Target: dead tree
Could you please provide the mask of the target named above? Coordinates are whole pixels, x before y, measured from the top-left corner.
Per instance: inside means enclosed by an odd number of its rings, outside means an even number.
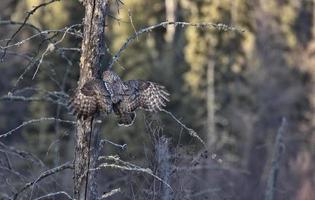
[[[99,132],[92,126],[96,125],[93,123],[96,116],[85,119],[77,119],[77,129],[75,141],[75,158],[74,162],[75,166],[74,171],[74,199],[97,199],[96,181],[95,178],[96,172],[89,172],[89,168],[96,167],[97,156],[98,157]],[[78,88],[82,87],[86,81],[99,76],[99,69],[102,53],[105,53],[104,44],[104,37],[105,19],[107,3],[107,0],[84,0],[83,4],[85,8],[85,16],[83,24],[83,29],[82,52],[80,60],[80,78],[78,82]]]

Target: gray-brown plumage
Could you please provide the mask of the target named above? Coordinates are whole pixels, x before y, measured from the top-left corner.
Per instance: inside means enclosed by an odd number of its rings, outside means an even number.
[[[93,116],[95,113],[100,112],[111,113],[112,111],[112,103],[109,92],[106,89],[104,84],[102,80],[98,80],[94,79],[85,83],[81,89],[77,89],[74,94],[70,100],[68,105],[70,109],[73,113],[75,115],[79,118],[83,117],[84,118],[88,118],[86,117]]]
[[[76,90],[69,104],[71,109],[78,118],[82,117],[86,118],[93,115],[98,112],[110,113],[114,111],[118,118],[118,124],[128,126],[132,124],[136,116],[135,110],[139,108],[152,112],[162,110],[168,100],[169,95],[165,90],[164,86],[148,81],[136,80],[122,81],[116,73],[110,70],[105,70],[102,75],[102,80],[97,80],[95,79],[88,82],[80,89]]]
[[[156,83],[148,81],[136,80],[131,80],[123,82],[126,87],[122,94],[118,94],[120,101],[113,105],[114,112],[118,117],[118,124],[128,126],[132,124],[135,118],[135,111],[137,108],[144,109],[148,111],[158,111],[162,110],[168,100],[169,95],[165,90],[164,86],[162,86]]]
[[[121,79],[114,71],[110,70],[105,70],[102,75],[102,79],[106,88],[110,95],[111,99],[113,103],[116,103],[120,101],[122,97],[121,94],[124,94],[124,91],[128,89],[125,85],[124,83]]]

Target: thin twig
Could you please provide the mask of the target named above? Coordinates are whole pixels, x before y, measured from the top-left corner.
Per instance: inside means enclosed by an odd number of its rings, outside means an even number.
[[[21,180],[26,181],[27,178],[22,174],[19,172],[12,169],[10,169],[7,167],[0,166],[0,169],[3,170],[4,170],[14,175],[20,179],[23,179]]]
[[[3,20],[5,21],[0,21],[0,25],[21,25],[28,26],[33,29],[37,32],[41,32],[40,28],[39,28],[32,24],[28,23],[20,22],[9,20]]]
[[[66,169],[73,169],[74,167],[72,162],[68,162],[64,164],[54,168],[48,170],[42,173],[37,179],[33,181],[28,183],[23,187],[13,196],[13,200],[17,199],[18,196],[24,191],[38,182],[47,177],[57,173]]]
[[[113,57],[113,54],[110,49],[106,43],[107,42],[104,42],[106,51],[109,55],[109,56]],[[122,65],[118,60],[117,63],[117,64],[123,68],[121,69],[125,69],[123,70],[127,69],[123,66]]]
[[[57,191],[59,192],[50,193],[43,196],[39,197],[33,200],[51,199],[56,196],[63,195],[67,197],[69,199],[73,199],[69,194],[64,191]]]
[[[55,152],[55,157],[54,162],[56,167],[59,163],[60,151],[60,143],[59,143],[61,140],[60,127],[60,123],[56,121],[55,124],[56,130],[56,141],[52,146],[55,144],[56,144],[56,146],[54,150]],[[73,63],[62,51],[60,54],[62,58],[66,61],[68,65],[66,67],[64,75],[62,80],[61,85],[58,84],[60,91],[64,92],[67,79],[70,71],[70,67],[74,66],[73,65]],[[60,118],[61,108],[62,108],[60,104],[58,104],[56,110],[56,118]],[[48,154],[49,150],[48,152],[47,150],[47,156]]]
[[[30,61],[34,58],[30,56],[29,56],[26,54],[19,53],[11,51],[9,51],[5,52],[9,55],[16,56],[20,57],[28,61]],[[0,49],[0,52],[4,52],[4,50],[2,49]]]
[[[46,121],[57,121],[65,123],[73,124],[77,124],[76,123],[75,121],[71,121],[67,120],[59,119],[52,117],[43,117],[43,118],[28,120],[30,121],[26,121],[21,124],[13,129],[12,129],[9,131],[1,135],[0,134],[0,138],[3,138],[9,136],[14,132],[27,125],[39,122]]]
[[[66,103],[62,101],[56,100],[53,99],[48,96],[38,97],[30,97],[20,96],[10,95],[6,95],[1,97],[0,98],[0,102],[1,100],[18,101],[23,101],[27,102],[38,101],[46,101],[60,105],[65,106],[66,106]]]
[[[161,27],[165,27],[169,25],[174,25],[175,27],[179,26],[183,27],[187,26],[191,26],[199,28],[213,28],[224,31],[231,31],[244,32],[244,30],[234,27],[219,23],[220,24],[210,23],[199,23],[179,22],[169,22],[165,21],[167,22],[162,22],[158,24],[147,27],[140,30],[136,32],[126,40],[126,41],[118,51],[113,57],[111,62],[110,63],[108,69],[109,67],[110,70],[120,57],[122,52],[127,48],[132,41],[140,35],[144,33],[147,33],[153,30]]]
[[[58,48],[57,51],[62,51],[60,52],[67,51],[72,51],[81,52],[81,49],[80,48],[68,47],[60,47],[62,48]]]
[[[148,174],[158,180],[164,184],[173,191],[174,191],[172,187],[166,182],[162,179],[153,173],[151,169],[147,168],[143,168],[136,165],[122,160],[117,156],[102,156],[98,158],[100,159],[98,160],[105,160],[115,162],[113,163],[101,163],[98,167],[94,169],[89,169],[92,170],[99,170],[103,168],[108,168],[119,169],[123,170],[130,171],[140,172]]]
[[[45,30],[37,33],[33,35],[15,43],[8,45],[4,46],[0,46],[1,49],[5,50],[9,48],[11,48],[15,46],[19,46],[25,43],[26,42],[31,40],[39,36],[45,36],[50,33],[64,33],[75,36],[76,37],[82,38],[82,35],[76,32],[71,32],[68,27],[65,27],[61,29],[51,30]],[[74,24],[69,27],[75,28],[73,27],[79,27],[83,25],[81,24]],[[49,39],[45,37],[47,41]]]
[[[0,100],[5,100],[20,101],[39,101],[48,100],[42,97],[28,97],[20,96],[10,95],[6,95],[1,97],[0,96]]]
[[[105,199],[111,196],[112,196],[117,193],[121,192],[121,189],[119,188],[118,188],[111,190],[111,191],[104,194],[100,197],[98,199],[100,200]]]
[[[196,131],[191,128],[188,127],[183,123],[172,113],[171,112],[164,109],[161,109],[161,111],[169,115],[179,124],[186,130],[188,131],[189,135],[192,135],[190,136],[197,138],[206,148],[206,144],[205,143],[200,137],[197,133]]]
[[[36,163],[42,167],[46,166],[45,165],[38,157],[29,152],[24,151],[16,149],[16,148],[9,146],[5,145],[4,143],[0,142],[1,149],[0,150],[1,151],[5,151],[5,152],[10,154],[15,155],[23,159],[28,160],[34,163]]]
[[[55,50],[55,46],[62,42],[64,39],[66,35],[73,27],[78,26],[76,25],[77,24],[73,25],[67,28],[66,29],[60,40],[59,40],[56,42],[48,44],[47,48],[46,49],[42,55],[41,56],[39,62],[35,71],[33,75],[32,80],[34,79],[37,73],[42,62],[44,57],[50,52],[53,52]]]
[[[39,58],[35,58],[35,56],[27,65],[22,73],[17,79],[15,82],[14,87],[18,87],[17,86],[19,83],[24,77],[24,76],[32,67],[33,66],[38,62]]]
[[[131,11],[132,10],[128,9],[128,14],[130,21],[131,24],[135,34],[137,33],[136,29],[134,25],[132,16]],[[139,40],[138,36],[137,35],[137,40]]]
[[[106,139],[102,139],[100,143],[100,147],[101,149],[106,141],[108,143],[123,150],[126,150],[127,146],[127,144],[121,144],[123,145],[119,144],[118,144]]]
[[[7,42],[6,45],[7,47],[9,44],[16,36],[22,29],[24,27],[31,15],[33,15],[39,8],[44,7],[48,5],[57,1],[61,1],[59,0],[51,0],[51,1],[40,4],[34,7],[31,11],[27,12],[27,15],[24,20],[20,27],[19,27],[17,31],[14,32],[14,33]],[[3,60],[6,54],[6,48],[5,50],[0,60],[1,60],[2,63],[3,61]]]

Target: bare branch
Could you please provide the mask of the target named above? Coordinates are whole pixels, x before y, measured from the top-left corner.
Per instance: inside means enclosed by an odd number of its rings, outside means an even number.
[[[34,79],[36,75],[43,60],[43,59],[46,55],[47,54],[54,51],[55,50],[55,46],[62,42],[64,39],[66,35],[73,27],[77,26],[78,25],[73,25],[67,28],[66,29],[60,40],[57,40],[59,41],[53,43],[49,43],[46,49],[42,55],[41,56],[39,60],[39,62],[32,78],[33,79]]]
[[[107,42],[104,42],[105,46],[105,48],[108,54],[112,57],[113,57],[113,54],[110,49],[106,43]],[[122,65],[118,60],[117,63],[117,64],[124,69],[126,68],[123,66]]]
[[[7,153],[15,155],[23,159],[30,160],[28,161],[34,162],[41,166],[42,167],[46,166],[45,165],[40,159],[31,153],[25,151],[19,150],[10,146],[5,145],[4,143],[0,142],[0,146],[2,147],[0,150],[1,151],[5,151]]]
[[[183,27],[187,26],[191,26],[199,28],[213,28],[224,31],[231,31],[244,32],[244,30],[231,26],[219,23],[220,24],[210,23],[199,23],[179,22],[169,22],[165,21],[167,22],[162,22],[158,24],[147,27],[140,30],[136,32],[126,40],[126,41],[118,51],[113,57],[111,63],[109,64],[109,68],[110,70],[120,57],[122,52],[125,50],[134,39],[138,38],[138,36],[144,33],[147,33],[153,30],[161,27],[165,27],[169,25],[174,25],[175,27],[180,26],[183,28]]]
[[[0,100],[6,100],[21,101],[40,101],[45,100],[44,98],[40,97],[27,97],[21,96],[9,95],[5,95],[1,97],[0,96]]]
[[[32,24],[24,22],[19,22],[10,20],[6,20],[4,21],[0,21],[0,25],[22,25],[27,26],[33,29],[37,32],[41,32],[40,28],[39,28]]]
[[[140,172],[148,174],[158,180],[164,184],[173,191],[172,187],[166,182],[162,179],[153,173],[151,169],[147,168],[143,168],[131,163],[124,161],[119,158],[119,156],[103,156],[99,157],[99,160],[105,160],[110,161],[115,163],[101,163],[98,167],[94,169],[90,169],[91,171],[103,169],[101,168],[108,168],[119,169],[123,170],[130,171]]]
[[[60,191],[58,192],[50,193],[43,196],[39,197],[33,200],[35,200],[50,199],[56,196],[63,195],[67,197],[69,199],[73,199],[69,194],[64,191]]]
[[[16,36],[22,29],[23,28],[30,17],[32,15],[36,12],[39,8],[44,7],[48,5],[57,1],[61,1],[59,0],[51,0],[51,1],[40,4],[34,7],[31,11],[27,12],[27,16],[25,18],[23,22],[16,32],[14,32],[14,33],[7,42],[6,45],[7,47],[9,44]],[[3,60],[6,54],[6,50],[5,50],[1,58],[1,62],[3,62]]]
[[[26,54],[14,52],[12,51],[7,51],[6,53],[9,55],[16,56],[20,57],[28,61],[30,61],[34,58]],[[4,52],[4,50],[2,49],[0,49],[0,52]]]
[[[41,174],[37,179],[33,181],[28,183],[16,193],[13,197],[13,199],[17,199],[17,198],[20,194],[31,186],[35,184],[43,179],[47,177],[55,174],[66,169],[73,169],[74,167],[72,162],[68,162],[64,164],[54,168],[46,171]]]
[[[125,150],[127,148],[127,144],[121,144],[123,145],[119,144],[118,144],[106,139],[102,139],[100,143],[100,148],[103,148],[104,143],[106,142],[113,145],[114,146],[119,148],[123,150]]]
[[[65,27],[61,29],[51,30],[47,30],[41,31],[22,40],[12,44],[4,46],[0,46],[1,49],[5,50],[9,48],[11,48],[15,46],[19,46],[25,43],[26,42],[31,40],[37,37],[41,36],[47,36],[47,34],[52,33],[62,33],[70,35],[77,37],[82,38],[82,35],[77,32],[75,32],[69,31],[72,29],[76,27],[79,27],[83,25],[81,24],[74,24],[69,27]],[[50,40],[46,37],[46,40]]]
[[[104,194],[99,198],[98,199],[100,200],[105,199],[111,196],[112,196],[117,193],[121,192],[121,189],[119,188],[118,188],[111,190],[111,191]]]
[[[72,124],[76,124],[76,122],[75,121],[71,121],[67,120],[59,119],[52,117],[43,117],[43,118],[28,120],[30,121],[26,121],[21,124],[15,128],[1,135],[0,134],[0,138],[2,138],[6,137],[10,135],[14,132],[27,125],[39,122],[46,121],[56,121],[66,123]]]
[[[0,166],[0,169],[3,170],[4,170],[14,175],[20,179],[22,179],[24,182],[27,178],[25,176],[18,172],[12,169],[10,169],[7,167]]]
[[[164,109],[161,110],[161,111],[169,115],[179,124],[186,130],[188,131],[189,135],[192,135],[190,136],[197,138],[206,148],[206,144],[205,143],[200,137],[197,133],[196,131],[191,128],[188,127],[178,119],[177,118],[174,114]]]
[[[67,101],[69,97],[66,93],[61,90],[62,91],[48,91],[31,87],[28,87],[17,90],[15,90],[13,94],[9,91],[8,94],[1,97],[0,96],[0,101],[7,101],[5,100],[12,101],[23,101],[27,102],[38,101],[45,101],[53,103],[62,106],[66,107],[67,105]],[[25,91],[30,91],[39,93],[37,94],[33,93],[33,96],[27,97],[19,94]]]
[[[67,47],[61,47],[60,49],[59,47],[57,51],[62,51],[60,52],[67,51],[72,51],[81,52],[81,49],[79,48],[69,47],[65,48]]]
[[[17,101],[24,101],[28,102],[33,101],[48,101],[53,103],[60,104],[66,106],[66,104],[59,101],[54,100],[46,96],[42,97],[28,97],[20,96],[10,95],[7,95],[0,97],[0,100],[4,100]]]
[[[128,9],[128,14],[130,21],[131,24],[135,34],[137,33],[136,29],[134,25],[132,16],[131,11],[132,10]],[[137,35],[137,40],[139,40],[138,37]]]

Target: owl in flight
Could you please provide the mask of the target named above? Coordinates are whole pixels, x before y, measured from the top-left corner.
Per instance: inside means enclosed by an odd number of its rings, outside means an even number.
[[[89,81],[80,89],[75,92],[69,103],[70,109],[75,113],[78,118],[82,117],[85,118],[92,116],[96,113],[100,112],[109,114],[113,111],[118,118],[118,125],[131,126],[136,116],[135,112],[138,108],[153,112],[162,110],[163,108],[169,100],[168,98],[169,94],[166,92],[165,87],[153,82],[140,80],[136,80],[122,81],[116,73],[110,70],[106,70],[102,76],[102,80],[95,80]]]

